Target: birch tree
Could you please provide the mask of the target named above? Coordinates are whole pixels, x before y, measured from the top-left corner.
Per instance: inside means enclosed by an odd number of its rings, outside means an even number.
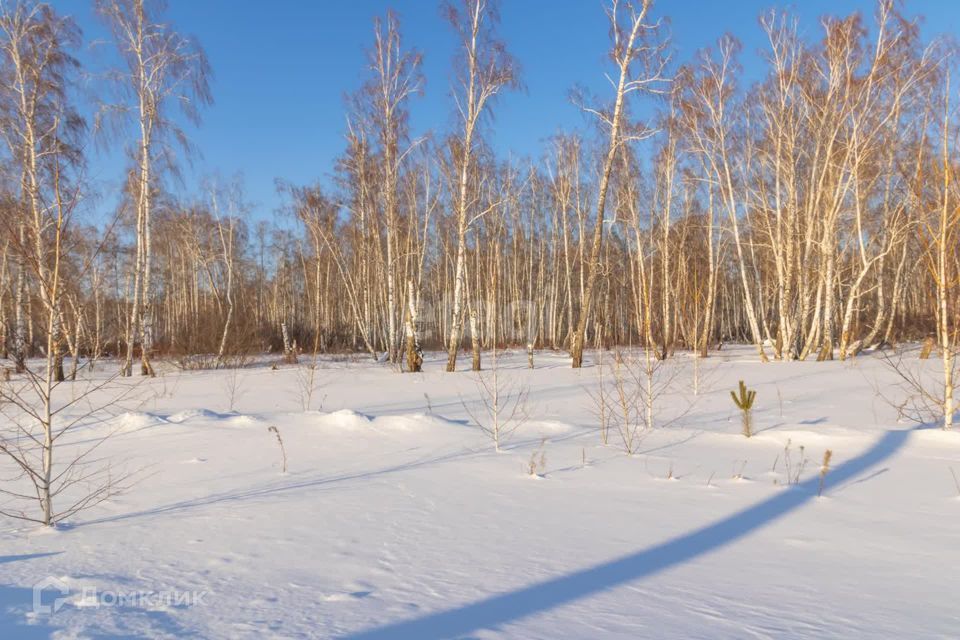
[[[390,11],[384,23],[377,19],[374,25],[375,42],[368,56],[372,76],[358,98],[365,103],[361,108],[367,110],[374,125],[382,159],[383,182],[380,188],[380,197],[385,227],[385,255],[384,270],[386,282],[387,348],[389,362],[396,364],[399,358],[398,324],[400,315],[399,302],[402,298],[402,291],[398,290],[397,275],[400,264],[400,238],[399,183],[402,163],[410,149],[404,147],[408,141],[408,114],[406,103],[410,97],[420,92],[423,80],[420,71],[421,57],[417,51],[403,51],[397,15]],[[414,282],[407,280],[408,289]],[[408,344],[408,351],[415,347]],[[412,314],[415,320],[415,309]]]
[[[956,407],[955,396],[957,384],[955,378],[960,339],[960,263],[960,193],[954,178],[957,164],[953,156],[956,151],[951,149],[952,131],[950,100],[950,76],[946,77],[943,95],[943,112],[941,129],[940,206],[928,216],[924,226],[927,238],[929,271],[936,289],[936,333],[941,355],[943,378],[942,408],[944,429],[952,429]]]
[[[65,105],[69,76],[79,65],[68,51],[79,44],[79,31],[72,21],[58,15],[46,4],[17,3],[0,15],[0,28],[3,38],[2,44],[4,84],[2,133],[18,176],[17,207],[5,221],[7,237],[16,241],[21,247],[16,260],[17,266],[15,302],[14,354],[15,368],[18,373],[26,372],[26,298],[29,270],[42,282],[48,277],[47,236],[51,222],[47,216],[50,203],[44,192],[44,173],[52,156],[67,155],[75,160],[76,150],[70,145],[83,125],[76,112]],[[62,337],[59,316],[59,300],[48,296],[53,289],[40,287],[39,291],[44,308],[55,319],[51,341],[57,363],[55,379],[63,380],[62,362],[58,359]]]
[[[577,322],[571,345],[572,366],[579,369],[582,365],[587,325],[591,313],[599,275],[606,201],[612,172],[619,149],[623,144],[649,137],[653,133],[649,129],[625,126],[626,97],[633,93],[658,91],[666,81],[664,72],[668,59],[664,52],[664,44],[658,40],[659,24],[647,22],[653,0],[643,0],[638,4],[631,1],[613,0],[607,12],[611,27],[612,48],[610,54],[618,72],[612,111],[586,107],[608,131],[608,141],[599,176],[589,257],[583,267],[587,274]]]
[[[169,134],[186,148],[186,135],[168,116],[171,103],[175,103],[186,117],[195,123],[199,122],[199,108],[212,102],[208,81],[210,69],[204,52],[197,42],[174,31],[171,26],[159,21],[165,6],[161,0],[97,0],[97,11],[110,28],[125,69],[116,71],[116,79],[127,99],[127,103],[115,109],[123,115],[130,114],[138,133],[136,144],[131,153],[135,167],[130,181],[135,213],[136,252],[132,298],[126,336],[126,356],[121,369],[123,375],[131,376],[135,342],[139,337],[141,344],[141,375],[154,375],[150,357],[154,336],[154,314],[152,306],[152,205],[161,167],[172,167],[172,150],[164,140]]]
[[[473,165],[478,124],[492,100],[503,88],[518,85],[516,65],[501,41],[497,39],[495,28],[498,21],[498,13],[492,0],[464,0],[462,9],[449,4],[444,7],[446,15],[457,34],[461,59],[457,67],[457,86],[454,91],[454,99],[462,126],[462,135],[452,143],[458,178],[453,199],[456,222],[456,254],[454,271],[452,316],[447,348],[447,372],[456,371],[456,360],[462,336],[466,282],[466,234],[473,217],[478,195],[470,191],[470,177]]]

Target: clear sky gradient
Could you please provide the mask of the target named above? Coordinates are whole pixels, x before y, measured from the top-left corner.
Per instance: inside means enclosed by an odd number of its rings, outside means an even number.
[[[357,89],[366,77],[365,52],[372,42],[372,20],[392,7],[399,15],[405,43],[424,53],[425,93],[410,103],[413,134],[448,132],[456,124],[450,95],[454,38],[434,0],[168,0],[167,20],[182,32],[195,36],[205,48],[214,72],[212,87],[215,103],[204,112],[202,126],[187,131],[200,154],[183,167],[185,189],[195,191],[203,174],[244,174],[247,196],[256,217],[269,217],[281,203],[273,184],[277,177],[298,184],[329,180],[335,159],[344,149],[344,95]],[[546,138],[561,130],[583,129],[588,123],[569,99],[569,90],[578,83],[604,98],[611,92],[602,75],[611,68],[605,54],[609,41],[603,0],[502,0],[500,33],[520,65],[524,91],[505,94],[495,105],[495,120],[484,136],[503,157],[539,157]],[[871,17],[876,6],[869,0],[800,0],[791,4],[765,0],[658,0],[654,16],[668,18],[675,59],[681,63],[728,31],[744,42],[742,61],[748,81],[762,73],[757,54],[766,42],[756,19],[765,8],[790,6],[799,16],[806,37],[820,37],[818,16],[860,11]],[[97,20],[89,0],[54,0],[53,5],[62,13],[73,15],[83,30],[86,47],[79,57],[94,71],[115,62],[106,46],[90,49],[89,42],[110,36]],[[906,0],[907,15],[924,15],[923,35],[957,34],[960,27],[960,0]],[[120,152],[99,152],[90,162],[90,174],[104,193],[100,206],[112,208],[125,162]]]

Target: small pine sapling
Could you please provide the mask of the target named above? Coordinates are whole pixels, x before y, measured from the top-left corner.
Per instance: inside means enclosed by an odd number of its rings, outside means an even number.
[[[740,379],[739,384],[739,394],[734,391],[729,392],[737,408],[741,411],[742,423],[742,431],[744,436],[748,438],[753,435],[752,426],[752,410],[756,395],[756,390],[748,390],[744,382]]]

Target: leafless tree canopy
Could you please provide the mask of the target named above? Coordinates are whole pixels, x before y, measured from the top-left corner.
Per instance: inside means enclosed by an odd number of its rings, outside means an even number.
[[[346,101],[346,137],[331,186],[282,184],[288,214],[277,221],[250,218],[240,183],[218,183],[200,194],[181,194],[165,177],[190,150],[171,113],[179,109],[195,121],[211,98],[209,66],[200,46],[164,20],[162,4],[145,0],[96,0],[122,63],[103,88],[103,108],[88,131],[70,103],[80,35],[71,21],[43,3],[23,0],[2,5],[0,127],[4,142],[0,252],[0,342],[13,370],[25,372],[29,358],[53,353],[53,377],[64,377],[63,360],[117,358],[125,376],[136,358],[149,376],[153,357],[207,354],[221,367],[236,353],[355,350],[417,372],[423,347],[446,350],[448,371],[456,371],[460,349],[471,347],[473,369],[482,368],[481,352],[499,344],[570,350],[573,367],[581,365],[590,346],[643,345],[660,361],[686,348],[706,357],[726,342],[751,343],[762,360],[849,358],[868,348],[930,338],[943,365],[943,389],[953,389],[960,310],[960,198],[954,172],[958,124],[952,49],[943,40],[923,40],[916,21],[891,0],[880,0],[873,15],[824,16],[814,37],[802,37],[796,19],[784,10],[764,13],[756,26],[766,34],[763,77],[751,85],[743,80],[740,43],[730,34],[685,60],[674,59],[663,23],[671,6],[646,0],[608,0],[609,55],[595,71],[610,82],[596,95],[577,99],[593,130],[557,134],[536,159],[505,161],[491,151],[498,99],[520,85],[521,69],[500,34],[495,0],[459,0],[441,6],[457,41],[449,96],[453,126],[413,138],[408,121],[422,88],[421,53],[405,43],[399,19],[390,12],[372,26],[363,86]],[[109,129],[105,144],[129,148],[129,175],[117,225],[56,223],[92,194],[82,169],[91,137]],[[951,394],[938,393],[946,425],[956,409]]]

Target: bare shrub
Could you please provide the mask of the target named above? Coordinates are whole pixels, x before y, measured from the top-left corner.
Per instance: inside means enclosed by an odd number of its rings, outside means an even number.
[[[792,440],[788,439],[783,451],[782,458],[784,462],[785,472],[785,484],[790,485],[796,485],[800,483],[800,479],[807,463],[807,459],[804,446],[800,445],[795,458],[792,446]]]
[[[174,364],[182,371],[197,371],[208,370],[217,368],[218,362],[217,354],[205,353],[200,354],[195,354],[183,355],[174,360]]]
[[[960,388],[960,358],[955,353],[950,357],[942,359],[951,369],[948,375],[936,370],[927,360],[907,357],[909,350],[898,350],[894,353],[883,352],[879,355],[888,370],[894,373],[898,379],[897,387],[900,392],[897,396],[893,396],[879,384],[874,384],[878,395],[896,409],[900,418],[919,424],[941,424],[945,430],[952,426],[955,409],[954,399]]]
[[[295,369],[297,386],[301,405],[303,411],[311,411],[315,400],[326,381],[326,377],[318,373],[321,368],[319,360],[315,355],[312,362],[304,366],[299,366]],[[317,410],[322,410],[326,395],[322,395],[319,399]]]
[[[590,394],[596,411],[601,417],[601,431],[605,431],[610,423],[617,429],[624,452],[631,455],[637,452],[642,441],[656,428],[668,427],[686,415],[692,405],[681,399],[668,403],[665,397],[672,389],[681,369],[674,361],[658,359],[651,349],[646,349],[638,356],[618,350],[609,378],[604,378],[602,365],[597,367],[600,384],[597,392]]]

